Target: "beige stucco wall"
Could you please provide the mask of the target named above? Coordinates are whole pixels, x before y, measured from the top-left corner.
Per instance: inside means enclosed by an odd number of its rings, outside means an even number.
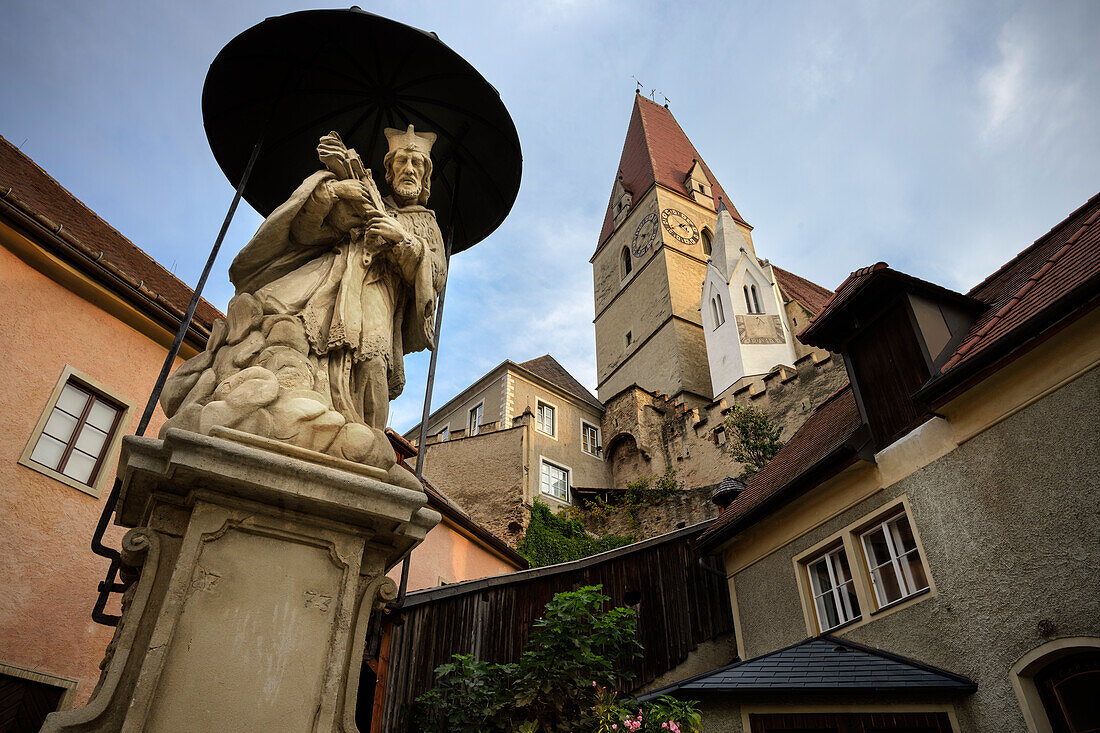
[[[555,435],[551,436],[538,429],[536,420],[531,420],[528,432],[530,446],[528,460],[527,482],[524,499],[530,504],[537,497],[553,505],[558,503],[556,499],[540,494],[540,460],[545,459],[570,471],[570,486],[593,487],[610,487],[610,470],[603,458],[586,453],[582,448],[581,420],[600,429],[602,413],[591,405],[557,391],[549,390],[541,384],[517,374],[512,374],[513,405],[517,417],[529,408],[532,415],[537,415],[537,404],[541,401],[554,407],[556,420]]]
[[[448,519],[444,520],[429,532],[423,542],[414,549],[411,555],[408,585],[409,591],[451,583],[514,572],[518,567],[474,541]],[[400,565],[390,571],[389,576],[400,582]]]
[[[878,465],[856,465],[737,537],[727,548],[726,566],[733,578],[735,620],[744,655],[751,657],[803,639],[812,632],[796,558],[896,501],[906,501],[924,552],[932,592],[875,615],[864,609],[863,621],[834,632],[854,640],[970,676],[979,688],[957,706],[962,730],[982,731],[1024,730],[1024,722],[1008,671],[1017,659],[1054,638],[1100,636],[1100,585],[1095,570],[1100,564],[1100,545],[1090,539],[1100,535],[1100,514],[1093,496],[1100,483],[1100,461],[1080,441],[1100,432],[1100,369],[1096,369],[1100,314],[1095,313],[1069,327],[940,410],[948,419],[937,418],[878,455]]]
[[[463,434],[467,431],[469,419],[469,411],[479,404],[483,403],[481,424],[486,425],[496,423],[498,427],[508,427],[500,422],[506,419],[506,370],[500,369],[488,375],[459,396],[459,398],[442,410],[429,421],[428,437],[435,436],[442,430],[444,426],[448,426],[451,434]],[[415,441],[419,438],[418,429],[408,436]]]
[[[17,463],[66,364],[122,396],[130,406],[124,430],[132,433],[162,364],[166,349],[26,264],[7,249],[0,246],[0,330],[5,340],[6,376],[0,394],[0,414],[4,415],[0,448],[0,587],[0,662],[79,681],[72,705],[86,702],[99,676],[98,665],[114,630],[93,623],[90,616],[98,583],[103,580],[108,562],[90,552],[89,545],[106,494],[113,480],[117,454],[109,457],[99,499]],[[118,548],[122,532],[111,527],[105,543]],[[164,418],[158,407],[147,434],[155,435]],[[116,597],[110,612],[118,613]]]
[[[526,485],[525,430],[521,427],[426,445],[424,476],[461,507],[476,522],[514,547],[526,527],[529,516],[524,508],[524,493]]]

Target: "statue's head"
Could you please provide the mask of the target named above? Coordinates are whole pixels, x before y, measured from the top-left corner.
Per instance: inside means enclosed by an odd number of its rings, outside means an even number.
[[[384,131],[389,144],[389,150],[384,158],[385,178],[392,188],[395,200],[403,206],[415,203],[426,206],[430,193],[430,184],[432,169],[430,154],[431,148],[437,137],[434,133],[416,133],[411,123],[405,131],[389,128]]]

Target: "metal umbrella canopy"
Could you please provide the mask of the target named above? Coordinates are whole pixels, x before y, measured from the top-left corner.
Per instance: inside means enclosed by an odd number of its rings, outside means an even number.
[[[263,141],[243,193],[244,199],[266,217],[308,176],[320,168],[315,149],[320,136],[336,130],[349,147],[354,147],[379,180],[387,147],[383,131],[387,127],[402,129],[413,123],[417,130],[436,133],[429,205],[443,228],[454,227],[452,252],[461,252],[488,236],[508,215],[519,189],[522,156],[516,129],[496,90],[467,62],[433,34],[354,8],[347,10],[312,10],[270,18],[238,35],[216,56],[206,79],[202,103],[205,128],[214,156],[233,185],[240,184],[256,142]]]
[[[304,179],[321,168],[315,149],[321,136],[336,130],[380,179],[386,152],[385,127],[404,129],[409,125],[438,136],[432,151],[431,195],[428,203],[446,236],[446,257],[475,245],[495,230],[506,217],[518,194],[522,159],[516,129],[496,90],[466,61],[439,40],[437,36],[355,8],[304,11],[268,19],[237,36],[217,55],[208,72],[202,99],[204,123],[213,154],[236,191],[135,433],[143,436],[189,325],[207,279],[241,197],[265,217],[284,202]],[[121,552],[104,544],[103,537],[118,500],[121,483],[117,478],[104,506],[90,545],[94,553],[111,560],[91,617],[98,623],[116,626],[121,617],[105,613],[108,597],[128,587],[116,581],[121,568]],[[424,443],[439,348],[432,351],[424,401],[420,445]],[[438,344],[446,288],[439,293],[435,331]],[[399,603],[404,599],[409,556],[405,556]],[[416,477],[422,477],[424,452],[417,459]]]

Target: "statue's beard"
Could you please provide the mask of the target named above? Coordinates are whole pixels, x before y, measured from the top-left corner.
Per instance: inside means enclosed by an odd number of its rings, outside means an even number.
[[[404,181],[396,183],[394,189],[396,196],[406,202],[414,202],[418,199],[422,189],[422,185],[414,181]]]

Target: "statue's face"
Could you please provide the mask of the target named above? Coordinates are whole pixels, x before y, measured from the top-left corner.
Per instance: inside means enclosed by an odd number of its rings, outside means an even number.
[[[423,187],[423,182],[426,169],[426,160],[423,154],[411,150],[397,150],[391,164],[392,186],[396,196],[406,201],[415,201],[419,196]]]

